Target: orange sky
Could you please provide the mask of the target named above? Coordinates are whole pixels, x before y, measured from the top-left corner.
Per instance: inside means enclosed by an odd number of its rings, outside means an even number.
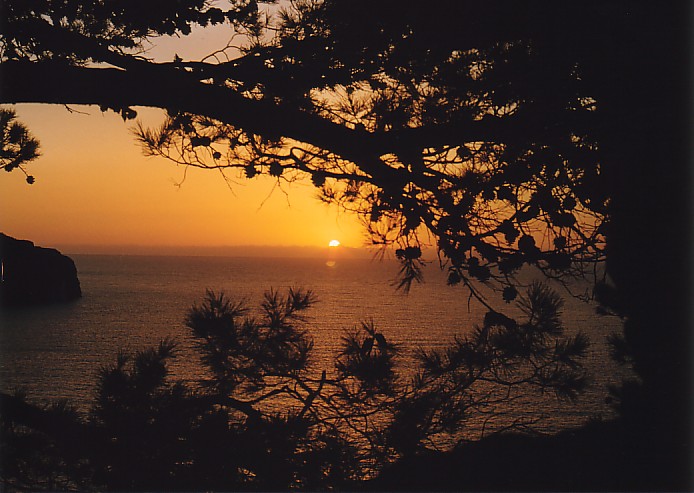
[[[205,245],[277,245],[326,246],[331,239],[337,239],[347,246],[360,246],[363,240],[362,228],[355,218],[319,202],[315,197],[316,189],[308,183],[294,184],[287,188],[288,196],[276,189],[270,196],[275,180],[267,176],[241,181],[230,190],[220,175],[213,171],[190,169],[182,187],[174,185],[183,178],[183,169],[162,158],[146,158],[130,132],[131,123],[126,124],[113,112],[103,114],[95,107],[73,107],[78,111],[90,114],[70,113],[62,106],[19,105],[14,107],[21,119],[41,142],[42,156],[27,167],[37,182],[29,186],[20,172],[4,173],[0,179],[0,231],[47,246],[76,244]],[[137,108],[148,120],[157,121],[158,110]]]
[[[266,200],[276,180],[267,176],[243,181],[231,191],[217,172],[190,169],[183,187],[174,186],[183,176],[183,169],[162,158],[144,157],[131,132],[132,122],[125,123],[113,112],[101,113],[97,107],[72,107],[72,114],[63,106],[40,105],[14,105],[18,117],[41,142],[42,157],[28,165],[28,172],[36,177],[36,183],[28,186],[21,172],[3,173],[0,179],[0,231],[15,237],[29,239],[42,246],[71,245],[173,245],[198,246],[241,245],[326,246],[331,239],[338,239],[344,246],[359,247],[364,241],[363,230],[356,218],[319,202],[315,197],[316,189],[307,182],[288,187],[288,196],[277,190]],[[198,30],[192,40],[159,40],[149,53],[159,59],[172,59],[174,52],[189,59],[199,59],[214,48],[225,44],[229,34],[225,27],[210,31]],[[163,111],[137,107],[140,120],[156,126],[163,118]]]

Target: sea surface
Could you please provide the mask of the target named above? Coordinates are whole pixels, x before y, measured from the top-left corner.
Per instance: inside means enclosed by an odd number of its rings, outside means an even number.
[[[233,299],[245,299],[252,310],[258,307],[265,291],[300,287],[314,291],[320,301],[308,312],[309,319],[306,325],[314,340],[314,368],[331,370],[343,333],[365,321],[371,321],[391,340],[403,345],[400,368],[404,374],[412,373],[414,348],[443,348],[457,335],[464,335],[482,321],[485,311],[461,286],[447,287],[444,274],[435,262],[425,269],[425,282],[413,286],[409,294],[397,292],[393,284],[399,268],[395,261],[340,258],[251,258],[71,255],[77,267],[84,297],[72,303],[34,308],[4,310],[0,315],[0,388],[4,393],[22,389],[35,403],[64,398],[86,410],[93,396],[99,368],[114,363],[118,350],[137,351],[156,344],[167,336],[178,341],[179,354],[172,366],[173,377],[191,380],[199,376],[198,355],[184,321],[186,313],[194,303],[200,303],[207,289],[223,292]],[[597,315],[594,306],[569,295],[556,286],[565,297],[563,319],[568,335],[580,330],[589,335],[592,343],[587,361],[592,383],[577,404],[560,401],[552,395],[533,396],[526,401],[508,404],[508,420],[520,418],[539,419],[538,430],[550,432],[580,424],[590,419],[610,418],[613,412],[606,402],[608,384],[616,384],[629,373],[609,360],[606,336],[620,330],[620,321],[613,317]],[[575,293],[587,289],[577,282],[572,287]],[[499,294],[490,293],[490,300],[500,299]]]

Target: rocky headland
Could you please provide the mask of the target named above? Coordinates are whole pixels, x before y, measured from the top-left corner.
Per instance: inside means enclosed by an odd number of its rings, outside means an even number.
[[[0,260],[2,269],[0,287],[0,306],[18,306],[35,305],[59,302],[67,302],[81,297],[81,290],[76,268],[72,259],[62,254],[58,250],[36,246],[31,241],[15,239],[0,232]]]

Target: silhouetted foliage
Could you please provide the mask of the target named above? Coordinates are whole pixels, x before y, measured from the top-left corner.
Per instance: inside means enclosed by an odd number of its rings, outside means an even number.
[[[79,415],[76,409],[63,401],[39,406],[28,404],[23,393],[17,392],[13,395],[0,394],[0,477],[5,490],[41,490],[46,491],[82,489],[90,485],[91,467],[85,458],[83,448],[87,434]]]
[[[90,411],[90,421],[94,431],[95,447],[89,459],[94,468],[94,481],[96,485],[104,485],[111,489],[124,490],[155,490],[176,484],[185,469],[185,463],[191,458],[186,444],[198,418],[197,409],[191,405],[188,391],[181,383],[169,383],[167,363],[174,355],[174,344],[170,341],[164,341],[157,347],[138,352],[132,359],[123,353],[119,354],[115,366],[101,369],[96,401]]]
[[[418,358],[421,369],[414,381],[412,394],[398,402],[396,416],[390,433],[394,446],[411,451],[427,438],[440,433],[454,435],[464,429],[464,422],[475,414],[488,415],[484,424],[501,425],[494,422],[497,407],[502,403],[507,404],[535,389],[552,391],[560,398],[575,400],[586,384],[586,376],[580,364],[588,346],[588,339],[582,332],[570,338],[560,338],[564,332],[560,322],[561,299],[544,285],[535,283],[518,303],[526,318],[523,324],[495,312],[490,312],[485,316],[484,325],[476,327],[470,336],[456,337],[453,344],[444,350],[419,351]],[[504,428],[523,427],[527,423],[520,420],[503,424]]]
[[[513,324],[491,312],[470,336],[458,338],[446,351],[419,351],[420,371],[412,381],[397,365],[398,348],[369,322],[345,334],[334,368],[318,369],[311,365],[312,340],[304,327],[304,312],[317,300],[310,291],[290,290],[285,296],[273,290],[265,294],[258,319],[251,316],[248,305],[208,291],[202,304],[193,306],[186,319],[207,375],[202,382],[172,380],[167,365],[176,355],[175,344],[169,340],[130,356],[120,352],[114,365],[100,370],[95,400],[86,419],[64,404],[45,408],[31,406],[18,397],[3,396],[3,481],[14,488],[48,489],[165,490],[267,490],[343,488],[374,476],[388,463],[423,448],[427,443],[454,445],[465,436],[467,420],[481,413],[491,417],[527,388],[554,391],[557,396],[575,399],[586,381],[580,361],[588,344],[582,335],[564,338],[559,320],[560,301],[554,292],[536,283],[518,303],[528,320],[522,324]],[[501,428],[489,425],[492,433],[529,423],[507,423]],[[446,432],[449,437],[442,443],[440,434]]]
[[[0,168],[8,172],[18,169],[24,173],[28,184],[34,183],[34,177],[26,172],[25,165],[39,157],[39,142],[31,135],[26,127],[20,123],[16,121],[16,115],[14,111],[0,108],[0,138],[1,142],[0,155]]]
[[[88,61],[101,62],[108,49],[116,51],[140,48],[146,38],[162,35],[189,35],[193,27],[218,24],[228,21],[239,27],[253,24],[257,15],[255,2],[229,0],[229,10],[222,10],[202,0],[185,0],[174,2],[143,3],[111,0],[89,3],[69,2],[2,0],[3,23],[2,28],[4,36],[2,47],[3,60],[61,61],[72,64],[82,64]],[[87,44],[78,43],[82,38]]]
[[[58,70],[75,88],[95,76],[89,87],[109,87],[108,95],[85,89],[78,98],[120,111],[125,120],[137,117],[129,105],[142,104],[166,108],[169,116],[159,129],[138,128],[137,134],[147,153],[164,156],[182,165],[225,170],[236,169],[242,179],[268,173],[281,184],[308,176],[324,199],[362,215],[375,245],[396,245],[403,266],[402,289],[422,278],[416,256],[429,232],[455,283],[461,282],[477,296],[477,280],[505,287],[516,284],[514,275],[525,263],[534,265],[554,276],[584,274],[592,263],[603,259],[604,223],[607,202],[597,142],[591,131],[600,113],[581,60],[558,55],[554,37],[537,29],[542,19],[553,16],[575,28],[582,18],[607,22],[612,14],[589,4],[585,10],[562,13],[548,3],[519,6],[446,1],[434,6],[387,1],[376,6],[359,2],[299,0],[282,4],[270,18],[260,15],[254,2],[231,2],[227,12],[194,0],[138,13],[128,5],[68,6],[58,9],[47,2],[5,2],[7,38],[1,58],[8,70]],[[189,34],[191,26],[229,22],[229,31],[246,36],[237,49],[228,46],[201,61],[175,60],[165,63],[150,61],[134,52],[144,41],[162,34]],[[32,91],[11,85],[2,92],[8,101],[41,97]],[[64,88],[59,102],[78,102]],[[140,87],[130,92],[127,80],[132,74]],[[119,67],[117,74],[98,63]],[[571,29],[560,40],[570,40]]]
[[[264,317],[259,321],[244,316],[248,309],[240,302],[232,303],[221,294],[209,293],[203,306],[192,308],[186,323],[198,339],[204,362],[212,371],[214,378],[211,384],[225,386],[216,390],[223,394],[238,391],[261,391],[266,386],[265,379],[271,376],[290,375],[305,369],[308,362],[308,354],[312,345],[306,332],[297,329],[292,323],[301,319],[300,312],[311,306],[315,301],[314,294],[291,290],[286,299],[280,299],[278,292],[267,292],[262,306]]]

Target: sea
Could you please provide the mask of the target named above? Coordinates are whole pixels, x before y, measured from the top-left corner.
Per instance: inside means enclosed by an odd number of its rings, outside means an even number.
[[[201,303],[207,290],[224,293],[231,299],[244,300],[252,310],[258,310],[264,293],[270,289],[285,292],[290,288],[311,289],[319,300],[308,312],[305,326],[314,340],[313,368],[318,372],[334,369],[334,357],[339,353],[342,335],[366,321],[371,322],[390,340],[402,346],[398,369],[406,380],[413,375],[415,349],[441,349],[481,324],[486,311],[463,287],[446,285],[446,274],[435,261],[424,268],[424,282],[413,285],[408,294],[397,290],[394,284],[400,266],[395,261],[358,258],[290,258],[99,255],[70,254],[75,262],[84,296],[72,303],[4,310],[0,314],[0,390],[6,392],[23,391],[29,401],[41,403],[65,399],[86,412],[94,396],[99,369],[113,364],[119,351],[134,352],[157,344],[166,337],[177,342],[178,354],[171,367],[173,379],[194,380],[200,376],[199,356],[189,329],[185,325],[186,314],[193,304]],[[576,280],[569,288],[553,286],[565,299],[562,319],[568,335],[584,331],[592,340],[586,362],[591,384],[575,404],[545,393],[509,403],[501,413],[510,421],[525,417],[540,432],[550,433],[582,424],[591,419],[609,419],[614,415],[606,388],[629,376],[629,371],[610,360],[607,336],[622,330],[619,318],[596,314],[596,306],[573,295],[588,292],[589,284]],[[498,308],[508,308],[498,293],[483,291]],[[483,434],[479,426],[469,428]],[[534,275],[526,272],[524,282]]]

